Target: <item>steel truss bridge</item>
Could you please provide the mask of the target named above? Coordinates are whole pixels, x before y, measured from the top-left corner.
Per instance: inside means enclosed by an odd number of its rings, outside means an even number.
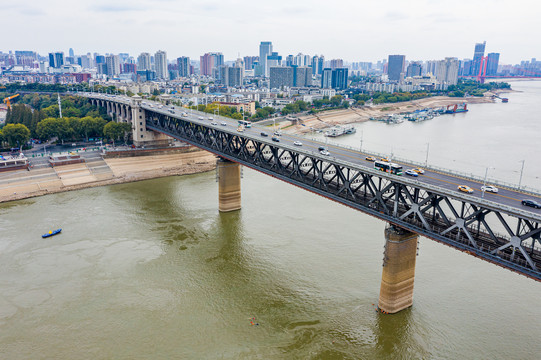
[[[218,119],[230,126],[222,126],[205,118],[210,115],[193,111],[189,113],[160,109],[143,104],[146,128],[178,139],[232,161],[279,179],[424,236],[529,277],[541,282],[541,211],[524,209],[519,206],[514,206],[465,194],[423,181],[386,173],[340,156],[326,156],[315,150],[320,143],[314,142],[314,151],[308,148],[306,138],[295,138],[304,142],[302,147],[287,144],[284,140],[275,142],[259,133],[265,128],[242,132],[235,131],[236,122],[225,118]],[[364,160],[364,155],[357,151],[358,158]],[[120,101],[113,98],[105,100],[111,102]],[[96,95],[86,95],[91,99]],[[126,97],[121,100],[126,105]],[[518,193],[522,198],[527,195]]]

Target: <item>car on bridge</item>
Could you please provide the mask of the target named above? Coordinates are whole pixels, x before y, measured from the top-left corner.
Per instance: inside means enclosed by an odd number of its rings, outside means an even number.
[[[260,135],[264,137],[268,137],[268,134],[264,132],[261,132]]]
[[[390,162],[390,159],[387,157],[384,157],[380,158],[381,161]]]
[[[218,123],[216,122],[211,122],[211,125],[218,125]]]
[[[481,191],[494,193],[498,193],[498,188],[494,186],[490,185],[485,185],[481,187]]]
[[[417,172],[412,169],[408,169],[410,170],[406,170],[405,173],[407,175],[415,177],[417,177],[420,175]]]
[[[324,146],[319,146],[318,149],[319,151],[323,151],[326,150]]]
[[[280,142],[280,139],[278,137],[274,136],[272,137],[272,141],[276,142]]]
[[[416,173],[421,175],[424,174],[424,170],[421,168],[415,168],[412,170],[416,172]]]
[[[298,141],[296,141],[295,140],[294,145],[298,146],[302,146],[302,142]]]
[[[375,160],[376,162],[376,158],[372,156],[367,156],[365,159],[365,160],[374,162]]]
[[[225,122],[221,122],[221,124],[222,126],[226,126],[228,124]]]
[[[327,156],[331,155],[330,154],[329,151],[328,151],[324,149],[325,150],[322,150],[321,149],[320,154]]]
[[[472,193],[475,191],[470,187],[465,185],[459,185],[458,188],[459,191],[471,194]]]
[[[522,205],[532,207],[537,209],[541,209],[541,205],[539,202],[529,199],[525,199],[521,201]]]

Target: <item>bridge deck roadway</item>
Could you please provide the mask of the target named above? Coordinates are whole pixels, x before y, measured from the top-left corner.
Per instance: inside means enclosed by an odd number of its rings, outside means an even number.
[[[325,143],[299,136],[283,133],[279,138],[280,142],[273,145],[278,146],[282,144],[295,147],[294,142],[299,141],[303,144],[297,148],[318,153],[321,146],[327,147],[330,154],[329,157],[366,167],[374,168],[373,162],[365,159],[372,153],[358,151],[333,145],[326,146]],[[170,116],[182,118],[203,125],[216,128],[222,131],[236,132],[238,121],[228,118],[215,116],[205,113],[183,109],[176,109],[171,111],[169,107],[157,108],[156,106],[150,107],[143,105],[146,110],[159,112]],[[481,187],[483,184],[477,180],[454,176],[430,170],[430,168],[423,168],[425,173],[415,178],[416,181],[446,189],[452,191],[456,191],[458,196],[464,195],[457,190],[458,185],[467,185],[475,191],[468,196],[481,199],[482,195]],[[541,196],[526,194],[519,191],[499,187],[498,194],[485,192],[484,200],[492,202],[496,205],[504,205],[537,215],[541,218],[541,210],[523,206],[521,202],[524,199],[533,199],[541,204]],[[265,127],[253,124],[251,128],[246,128],[240,135],[258,140],[269,141],[273,135],[273,127]],[[405,170],[416,167],[410,163],[392,161],[401,164]],[[181,116],[185,111],[188,116]],[[269,136],[263,136],[261,132],[265,133]],[[403,175],[406,179],[408,176]]]
[[[273,127],[265,127],[254,124],[251,128],[247,128],[241,133],[237,133],[237,120],[179,107],[173,109],[169,106],[162,105],[158,102],[144,100],[141,107],[146,110],[164,114],[172,117],[176,117],[209,127],[213,127],[225,132],[229,132],[266,142],[270,142],[273,135]],[[373,154],[334,145],[326,145],[322,142],[295,135],[285,133],[279,136],[280,142],[272,145],[279,146],[284,145],[319,154],[319,147],[326,146],[330,154],[328,160],[340,160],[357,165],[374,169],[374,164],[365,158]],[[425,173],[415,178],[418,183],[432,185],[450,191],[456,192],[458,198],[465,195],[457,190],[458,185],[467,185],[475,191],[468,196],[481,200],[482,196],[481,186],[482,182],[475,180],[434,171],[429,168],[424,168]],[[525,194],[521,191],[500,187],[497,194],[485,192],[483,200],[493,203],[496,209],[500,205],[513,208],[532,215],[532,219],[541,220],[541,210],[523,206],[521,202],[524,199],[531,199],[541,203],[541,195]],[[130,98],[123,96],[88,94],[85,96],[110,101],[114,101],[126,104],[130,103]],[[416,166],[405,162],[392,161],[402,165],[405,170]],[[295,141],[301,141],[303,146],[294,146]],[[263,136],[261,132],[265,133],[269,136]],[[404,179],[409,177],[403,174]],[[182,116],[184,112],[188,116]]]

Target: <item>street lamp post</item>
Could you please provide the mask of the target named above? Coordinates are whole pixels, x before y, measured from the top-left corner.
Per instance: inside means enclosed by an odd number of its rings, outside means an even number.
[[[522,164],[520,176],[518,187],[519,191],[521,187],[521,185],[523,174],[524,167],[525,161],[526,160],[521,160]]]
[[[363,130],[361,130],[361,134],[360,145],[360,152],[362,152],[363,138]]]
[[[427,149],[426,153],[425,166],[426,167],[428,166],[428,162],[429,150],[429,143],[427,143]]]
[[[484,198],[484,196],[486,185],[487,177],[489,168],[490,169],[494,169],[494,167],[487,167],[485,173],[485,175],[482,190],[481,188],[482,192],[482,198]]]

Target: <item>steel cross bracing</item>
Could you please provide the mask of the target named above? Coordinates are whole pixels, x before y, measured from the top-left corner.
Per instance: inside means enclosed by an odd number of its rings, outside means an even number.
[[[535,279],[541,282],[541,228],[539,220],[493,207],[488,203],[480,204],[478,199],[452,194],[448,190],[424,184],[420,184],[405,178],[378,172],[372,169],[335,160],[325,156],[265,140],[250,138],[234,131],[194,123],[189,121],[146,110],[146,125],[148,129],[161,132],[231,160],[390,222],[409,230],[446,244]]]

